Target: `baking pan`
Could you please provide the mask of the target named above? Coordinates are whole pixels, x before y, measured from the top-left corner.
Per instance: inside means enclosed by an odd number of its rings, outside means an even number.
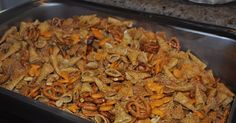
[[[155,31],[162,31],[166,32],[168,36],[176,36],[180,41],[183,50],[190,50],[207,64],[214,72],[215,76],[220,77],[230,89],[235,93],[236,91],[236,50],[236,30],[229,28],[192,22],[170,17],[159,15],[135,11],[119,8],[83,1],[75,0],[50,0],[45,3],[40,3],[36,1],[31,1],[24,4],[8,10],[0,14],[0,34],[3,34],[6,29],[13,25],[19,25],[20,21],[34,20],[36,19],[43,20],[55,17],[64,18],[71,17],[77,15],[96,14],[101,17],[114,16],[112,17],[125,18],[134,20],[136,26],[141,26],[148,30]],[[1,112],[6,112],[27,120],[27,121],[37,123],[47,123],[51,122],[64,123],[73,123],[77,122],[82,123],[89,121],[52,107],[29,98],[7,90],[3,88],[0,88],[0,108]],[[228,122],[228,123],[232,123],[236,122],[236,114],[234,113],[236,104],[234,100]]]

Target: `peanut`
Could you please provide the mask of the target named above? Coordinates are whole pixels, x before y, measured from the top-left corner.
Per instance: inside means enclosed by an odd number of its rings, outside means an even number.
[[[83,92],[81,95],[82,98],[89,97],[90,96],[90,92]]]
[[[76,106],[78,105],[73,104],[71,105],[69,105],[68,108],[70,111],[74,113],[78,111],[76,110],[80,109]]]
[[[78,104],[80,108],[81,107],[83,109],[92,111],[96,111],[97,109],[96,105],[92,103],[86,102],[82,103],[80,103]]]
[[[86,97],[84,98],[83,98],[85,102],[93,102],[94,100],[94,99],[90,97]]]
[[[98,99],[103,97],[104,96],[100,93],[94,93],[96,94],[92,94],[91,97],[94,99]]]
[[[108,100],[108,101],[102,104],[102,105],[106,106],[104,105],[113,105],[117,102],[114,100]]]
[[[96,104],[100,104],[105,102],[106,100],[103,98],[99,98],[101,99],[96,99],[92,101]]]
[[[105,105],[107,106],[102,105],[101,107],[100,105],[99,111],[108,111],[112,110],[113,106],[111,105]]]

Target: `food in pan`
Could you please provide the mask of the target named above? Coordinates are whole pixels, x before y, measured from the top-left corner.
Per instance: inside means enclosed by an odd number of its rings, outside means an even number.
[[[161,123],[165,122],[200,123],[225,123],[229,114],[231,105],[235,95],[224,85],[220,79],[214,77],[212,71],[206,68],[206,65],[189,51],[185,52],[180,50],[181,46],[176,37],[168,37],[162,32],[151,32],[139,27],[134,27],[132,21],[115,19],[111,17],[105,18],[100,18],[95,15],[87,15],[85,16],[76,16],[72,18],[63,19],[55,18],[41,22],[37,20],[33,22],[21,22],[18,29],[15,25],[5,32],[0,41],[0,83],[2,87],[11,90],[49,105],[71,113],[75,115],[101,123],[130,123],[134,122],[141,123]]]

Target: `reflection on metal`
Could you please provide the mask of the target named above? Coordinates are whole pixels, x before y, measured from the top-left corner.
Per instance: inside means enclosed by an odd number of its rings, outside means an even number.
[[[191,32],[197,34],[208,36],[222,39],[234,41],[235,43],[235,40],[233,40],[230,38],[224,37],[214,34],[200,31],[190,29],[178,27],[173,27],[179,30],[182,30],[187,32]]]
[[[0,11],[0,14],[8,10],[9,9],[5,9],[5,10]]]
[[[59,3],[45,3],[47,4],[43,4],[43,6],[51,7],[56,6],[63,5]]]
[[[236,1],[236,0],[188,0],[190,1],[198,3],[209,4],[223,4],[231,2]]]
[[[12,8],[18,5],[20,5],[29,1],[31,0],[0,0],[0,14],[5,11],[9,9],[10,8]]]

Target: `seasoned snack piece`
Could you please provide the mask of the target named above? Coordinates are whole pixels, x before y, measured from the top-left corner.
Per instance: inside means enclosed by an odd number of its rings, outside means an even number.
[[[159,45],[155,42],[143,41],[139,44],[142,45],[140,47],[141,51],[144,51],[150,53],[158,53],[159,49]]]
[[[144,99],[140,97],[136,97],[136,99],[133,99],[126,104],[126,107],[129,113],[133,116],[138,119],[145,119],[149,117],[151,109],[149,105]]]
[[[5,32],[0,41],[0,86],[62,110],[98,123],[138,123],[191,122],[201,123],[210,122],[226,122],[228,116],[230,111],[231,104],[235,96],[219,79],[215,79],[212,71],[206,69],[207,65],[189,51],[185,52],[181,50],[181,42],[175,37],[167,37],[164,32],[154,32],[148,31],[142,28],[133,27],[133,21],[121,20],[112,17],[104,18],[100,18],[95,15],[85,15],[62,19],[56,17],[42,22],[37,20],[33,22],[21,22],[19,27],[14,26]]]

